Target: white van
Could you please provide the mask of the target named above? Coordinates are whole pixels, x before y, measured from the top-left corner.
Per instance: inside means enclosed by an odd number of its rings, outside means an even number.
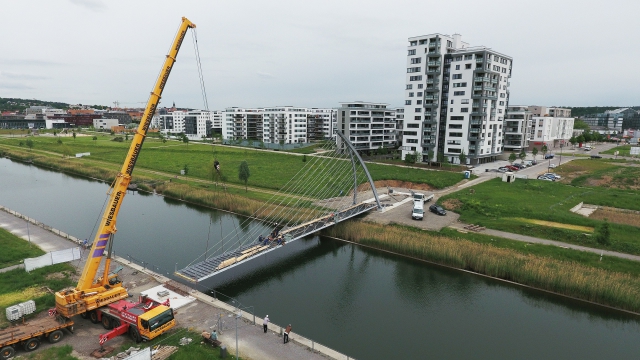
[[[424,209],[422,203],[418,201],[414,201],[414,206],[412,212],[412,219],[417,220],[422,220],[424,216]]]

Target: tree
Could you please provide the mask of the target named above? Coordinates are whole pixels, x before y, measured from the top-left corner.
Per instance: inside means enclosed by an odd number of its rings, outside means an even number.
[[[510,163],[511,164],[516,161],[517,157],[515,153],[513,152],[512,152],[509,157],[508,160]]]
[[[54,129],[53,133],[54,137],[58,134],[57,133]]]
[[[279,141],[280,149],[283,149],[285,142],[284,140],[281,140]]]
[[[26,141],[26,145],[31,151],[32,147],[33,149],[34,143],[32,139],[27,139]]]
[[[548,151],[548,148],[546,144],[542,146],[541,150],[543,154],[543,156],[547,156],[546,155]]]
[[[239,167],[239,172],[238,177],[239,175],[239,180],[243,181],[245,184],[245,192],[247,192],[247,183],[250,176],[250,172],[247,161],[242,161]]]
[[[572,136],[569,140],[569,141],[572,145],[574,148],[577,142],[578,142],[576,137],[574,136]]]
[[[72,135],[74,139],[75,142],[75,140],[77,135],[75,131],[74,132],[73,130]]]
[[[92,140],[94,141],[94,146],[97,142],[97,138],[98,140],[97,136],[93,136]]]
[[[437,156],[437,162],[438,162],[440,167],[441,167],[443,162],[444,162],[445,158],[444,154],[441,152],[439,152]]]
[[[538,150],[535,146],[532,150],[532,154],[534,158],[534,160],[535,160],[538,153]]]
[[[519,160],[520,159],[523,163],[526,157],[526,153],[524,149],[522,149],[518,156]]]
[[[605,219],[597,228],[595,233],[595,237],[597,242],[602,245],[609,245],[610,243],[610,228],[607,219]]]
[[[188,146],[189,138],[184,134],[183,133],[182,142],[186,144],[187,148]]]
[[[62,145],[63,142],[62,141],[60,138],[58,138],[57,143],[58,145]]]
[[[586,140],[584,136],[582,135],[580,135],[579,137],[578,135],[577,142],[581,144],[585,143],[585,139]]]
[[[433,161],[434,157],[434,151],[433,149],[429,149],[427,153],[428,161],[429,162],[429,166],[431,166],[431,162]]]
[[[307,154],[303,155],[302,162],[306,162],[307,160],[306,155]]]
[[[465,150],[462,150],[459,156],[460,164],[465,166],[467,157],[464,151]]]
[[[188,164],[185,164],[182,170],[183,170],[185,176],[188,175],[189,167],[188,169]]]

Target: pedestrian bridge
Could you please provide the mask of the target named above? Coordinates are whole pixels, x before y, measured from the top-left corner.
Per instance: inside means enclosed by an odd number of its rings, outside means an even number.
[[[381,209],[380,201],[373,182],[364,162],[354,147],[343,134],[338,132],[335,141],[328,141],[315,155],[309,155],[304,167],[268,201],[263,204],[253,215],[243,222],[247,223],[259,219],[267,223],[271,232],[264,233],[264,227],[257,227],[239,236],[237,230],[226,238],[221,240],[186,267],[175,272],[176,275],[191,282],[200,282],[273,251],[276,251],[287,244],[348,219],[374,209]],[[221,249],[226,244],[227,250]]]

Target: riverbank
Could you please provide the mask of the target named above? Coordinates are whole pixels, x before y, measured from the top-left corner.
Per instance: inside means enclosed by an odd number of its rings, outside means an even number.
[[[113,268],[121,266],[120,276],[130,294],[136,294],[161,285],[167,285],[173,288],[179,287],[182,292],[198,300],[194,303],[176,310],[176,318],[181,329],[193,328],[200,331],[209,329],[217,324],[217,318],[227,318],[238,312],[238,308],[195,289],[182,285],[178,285],[170,279],[158,273],[118,256],[114,256]],[[260,315],[253,314],[243,309],[238,332],[240,353],[244,359],[327,359],[348,359],[349,357],[292,331],[290,335],[291,343],[284,346],[280,338],[284,330],[282,326],[272,323],[268,326],[270,331],[267,335],[263,335]],[[39,236],[33,238],[35,244],[46,244],[57,243],[59,248],[66,241],[70,246],[79,244],[82,240],[51,227],[37,220],[4,207],[0,206],[0,211],[18,220],[30,223],[37,229]],[[103,330],[100,326],[86,321],[77,321],[75,335],[66,337],[61,344],[71,344],[81,359],[92,359],[88,354],[98,346],[95,335]],[[231,331],[221,331],[220,338],[230,352],[234,352],[235,334]],[[118,347],[128,342],[128,337],[122,336],[110,341],[110,346]],[[1,222],[0,226],[9,231],[16,230],[7,222]],[[74,265],[79,269],[83,266],[84,258]],[[71,269],[70,265],[60,264],[54,266]],[[172,336],[182,330],[178,329],[171,332],[168,336]],[[43,304],[50,307],[53,303]]]
[[[564,261],[520,252],[513,249],[501,248],[488,244],[482,244],[461,238],[457,239],[406,227],[383,225],[361,222],[349,222],[339,224],[323,231],[325,235],[419,259],[521,284],[535,288],[631,312],[640,316],[640,278],[633,275],[586,266],[574,261]]]

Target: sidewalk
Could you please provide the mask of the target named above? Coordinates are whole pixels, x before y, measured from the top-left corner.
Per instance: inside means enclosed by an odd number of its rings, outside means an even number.
[[[43,251],[48,252],[56,251],[71,248],[79,246],[74,243],[56,235],[45,229],[32,223],[28,223],[25,219],[17,217],[1,209],[0,210],[0,227],[25,240],[35,244],[40,247]]]
[[[558,241],[550,240],[512,233],[491,229],[487,229],[479,232],[481,234],[490,235],[523,242],[557,246],[562,248],[566,248],[599,254],[631,260],[640,262],[640,256],[623,253],[612,251],[598,249],[571,244]],[[472,231],[463,228],[468,224],[460,223],[455,223],[449,227],[459,230],[470,232]]]

